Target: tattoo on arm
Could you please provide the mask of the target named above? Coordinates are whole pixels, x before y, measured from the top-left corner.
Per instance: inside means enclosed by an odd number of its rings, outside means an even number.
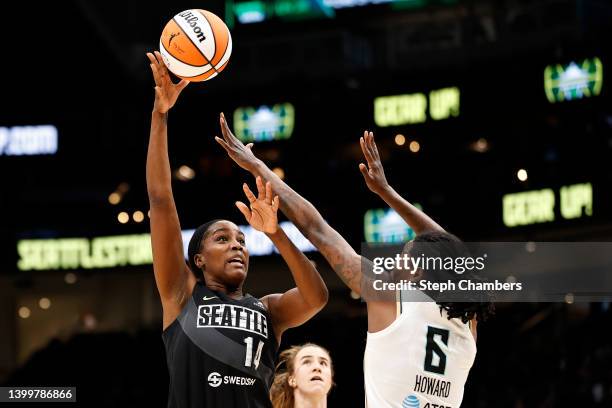
[[[260,176],[271,183],[274,191],[280,198],[280,209],[312,243],[322,254],[345,284],[359,293],[361,276],[361,258],[338,232],[329,226],[315,207],[291,188],[266,166],[262,164],[256,168],[254,172],[256,176]]]

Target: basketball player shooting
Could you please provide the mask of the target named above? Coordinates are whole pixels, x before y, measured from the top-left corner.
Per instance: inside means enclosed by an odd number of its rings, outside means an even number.
[[[366,406],[372,408],[411,407],[430,408],[459,407],[463,398],[464,386],[476,354],[476,321],[486,319],[491,310],[491,303],[462,303],[400,302],[374,299],[366,299],[368,326],[367,341],[364,359],[364,375]],[[330,227],[313,205],[293,190],[252,153],[252,144],[245,146],[231,132],[222,113],[220,119],[223,138],[215,139],[240,167],[270,182],[281,199],[280,209],[318,249],[346,285],[358,294],[362,293],[362,258],[339,233]],[[368,165],[360,164],[359,168],[369,189],[380,197],[404,219],[417,235],[414,242],[432,243],[441,242],[458,242],[457,238],[447,232],[428,216],[400,196],[387,182],[373,134],[367,131],[359,141]]]
[[[267,235],[276,247],[288,266],[297,286],[283,293],[268,294],[259,299],[243,292],[243,285],[248,274],[249,256],[244,234],[233,222],[226,220],[212,220],[201,225],[195,230],[188,247],[188,261],[185,263],[179,218],[172,191],[167,135],[168,113],[187,84],[186,80],[173,84],[159,52],[147,54],[155,82],[155,100],[152,114],[150,138],[147,156],[146,177],[151,215],[151,234],[154,274],[163,309],[163,338],[170,380],[168,408],[272,408],[269,392],[273,379],[277,349],[284,331],[308,321],[327,303],[327,288],[312,263],[295,246],[278,225],[277,214],[279,199],[273,196],[271,185],[257,178],[257,197],[246,184],[242,187],[250,205],[237,202],[237,207],[251,226]]]

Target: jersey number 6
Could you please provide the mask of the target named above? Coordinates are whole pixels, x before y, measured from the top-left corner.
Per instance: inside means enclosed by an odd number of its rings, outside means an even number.
[[[449,335],[449,331],[444,329],[428,326],[424,369],[426,371],[443,375],[445,371],[447,357],[440,347],[440,345],[434,340],[437,336],[446,347],[448,345]],[[434,364],[434,352],[438,359],[437,364]]]

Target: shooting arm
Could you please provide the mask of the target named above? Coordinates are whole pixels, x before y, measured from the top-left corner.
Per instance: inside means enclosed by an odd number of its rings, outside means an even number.
[[[154,274],[164,309],[174,309],[182,305],[189,290],[188,285],[195,278],[188,270],[184,259],[180,225],[171,187],[171,177],[167,141],[167,113],[152,112],[151,131],[147,157],[146,176],[151,218],[150,222],[153,257]]]
[[[187,85],[188,81],[182,81],[178,84],[173,84],[165,66],[161,61],[161,54],[147,54],[155,82],[155,100],[151,120],[151,126],[146,165],[146,180],[150,209],[150,223],[154,273],[163,308],[163,328],[167,327],[176,318],[195,283],[195,277],[190,272],[184,260],[180,225],[171,187],[171,173],[168,152],[167,129],[168,111],[175,103],[180,93]]]

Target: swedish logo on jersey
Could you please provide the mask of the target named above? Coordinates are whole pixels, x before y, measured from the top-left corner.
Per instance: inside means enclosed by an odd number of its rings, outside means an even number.
[[[418,398],[413,395],[409,395],[403,400],[402,404],[402,408],[419,408],[420,406],[420,402]]]

